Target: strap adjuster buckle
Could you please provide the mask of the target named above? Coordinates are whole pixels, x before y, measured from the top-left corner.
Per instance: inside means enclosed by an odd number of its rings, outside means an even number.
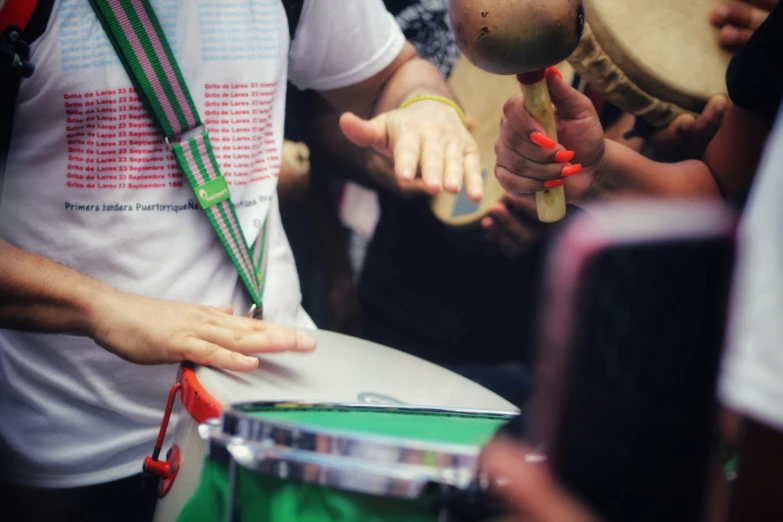
[[[258,306],[255,303],[250,306],[247,316],[248,318],[262,320],[263,318],[263,305]]]
[[[185,131],[178,135],[174,136],[170,138],[166,136],[164,138],[166,145],[169,150],[173,150],[173,145],[184,142],[203,133],[207,133],[208,135],[208,130],[205,124],[202,123],[195,127],[191,129]]]

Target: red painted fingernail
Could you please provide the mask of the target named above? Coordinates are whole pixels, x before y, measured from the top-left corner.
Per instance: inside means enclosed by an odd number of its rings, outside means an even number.
[[[544,182],[544,187],[548,189],[557,187],[563,185],[565,180],[563,179],[559,179],[557,180],[552,180]]]
[[[572,160],[575,155],[574,151],[565,150],[561,150],[556,153],[555,158],[555,162],[562,163],[566,163]]]
[[[581,164],[570,165],[564,166],[561,172],[563,177],[571,176],[580,172],[583,168]]]
[[[541,132],[536,131],[531,133],[530,140],[537,145],[545,149],[550,150],[554,149],[558,143],[552,139]]]
[[[562,73],[558,68],[553,66],[546,69],[546,72],[547,76],[551,75],[555,75],[559,77],[562,81],[564,77]]]

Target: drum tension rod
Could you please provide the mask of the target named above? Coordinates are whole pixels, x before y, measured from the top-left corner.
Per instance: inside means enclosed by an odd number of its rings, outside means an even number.
[[[162,448],[177,392],[181,391],[182,383],[177,381],[172,387],[169,393],[165,410],[158,437],[151,457],[146,457],[144,461],[143,471],[160,478],[162,481],[159,487],[159,496],[162,497],[168,492],[179,470],[180,458],[179,448],[175,446],[171,449],[165,461],[158,461]]]

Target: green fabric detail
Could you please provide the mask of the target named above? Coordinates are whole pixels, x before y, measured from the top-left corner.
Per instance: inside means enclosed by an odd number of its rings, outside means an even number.
[[[237,475],[235,522],[437,522],[437,513],[433,512],[433,498],[406,499],[378,496],[341,491],[313,484],[283,480],[239,467]],[[228,469],[206,459],[199,487],[180,514],[177,522],[214,522],[225,520],[228,485]]]
[[[244,268],[239,259],[235,257],[227,242],[226,244],[227,251],[250,295],[251,299],[256,306],[261,306],[261,297],[257,290],[257,280],[253,278],[255,274],[252,272],[248,273],[248,269]],[[233,206],[227,209],[228,205],[219,205],[218,209],[224,223],[228,223],[228,212],[233,210]],[[244,237],[237,238],[233,231],[229,227],[228,232],[233,239],[240,248],[247,248],[245,243],[243,247]],[[223,238],[223,233],[219,232],[222,240]]]
[[[193,137],[186,141],[188,145],[193,156],[195,162],[197,166],[202,177],[206,180],[210,180],[210,176],[206,168],[202,157],[200,152],[198,148],[198,141],[197,137]],[[219,170],[214,171],[219,177]],[[201,137],[203,137],[205,133],[202,133]]]
[[[264,264],[267,233],[267,228],[268,220],[265,221],[262,227],[262,232],[257,241],[261,241],[260,249],[260,253],[256,268],[259,282],[261,295],[263,295],[266,282],[264,275],[265,268]]]
[[[211,180],[197,187],[196,194],[202,208],[205,209],[229,199],[230,195],[228,189],[225,179],[221,176]]]
[[[507,423],[508,419],[473,414],[468,415],[434,412],[413,413],[408,411],[391,409],[382,411],[353,408],[279,408],[248,412],[255,416],[279,422],[287,422],[315,427],[357,431],[363,434],[372,434],[415,439],[432,442],[473,445],[480,446],[487,442],[501,425]]]
[[[139,18],[135,7],[131,2],[123,1],[121,5],[133,28],[141,44],[157,78],[161,85],[165,94],[173,109],[179,125],[179,129],[184,130],[188,128],[187,121],[177,98],[174,92],[171,84],[167,79],[159,58],[150,40],[147,35],[144,27]],[[150,13],[154,14],[148,0],[139,0],[140,4]],[[161,41],[164,48],[169,46],[164,37]],[[152,16],[153,25],[157,22],[157,16]],[[167,120],[165,113],[161,113],[159,117]],[[158,32],[159,39],[163,31]],[[145,96],[152,93],[144,92]],[[140,71],[142,75],[145,72]]]
[[[186,83],[176,60],[158,19],[149,1],[146,0],[141,3],[153,25],[153,28],[163,46],[163,49],[172,67],[178,82],[180,86],[186,86]],[[202,123],[200,119],[198,111],[190,93],[187,88],[183,88],[183,93],[191,112],[195,118],[196,123],[196,127]],[[164,86],[170,85],[169,79],[165,78],[162,82]],[[172,102],[176,108],[180,105]],[[183,129],[185,127],[183,122]]]
[[[95,12],[101,20],[102,24],[110,28],[106,32],[126,70],[140,98],[159,129],[168,137],[174,136],[174,129],[166,117],[162,107],[155,97],[149,95],[154,91],[123,30],[108,4],[99,0],[90,0]]]

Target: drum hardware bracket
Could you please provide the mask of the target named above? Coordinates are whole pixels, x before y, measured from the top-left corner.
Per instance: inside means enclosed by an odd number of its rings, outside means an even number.
[[[178,381],[172,387],[169,393],[165,410],[158,437],[151,457],[146,457],[144,461],[143,468],[144,473],[159,478],[158,491],[159,498],[163,498],[171,488],[180,468],[181,462],[180,450],[178,446],[174,445],[167,453],[165,461],[158,461],[165,437],[174,403],[177,393],[182,389],[182,384]]]

